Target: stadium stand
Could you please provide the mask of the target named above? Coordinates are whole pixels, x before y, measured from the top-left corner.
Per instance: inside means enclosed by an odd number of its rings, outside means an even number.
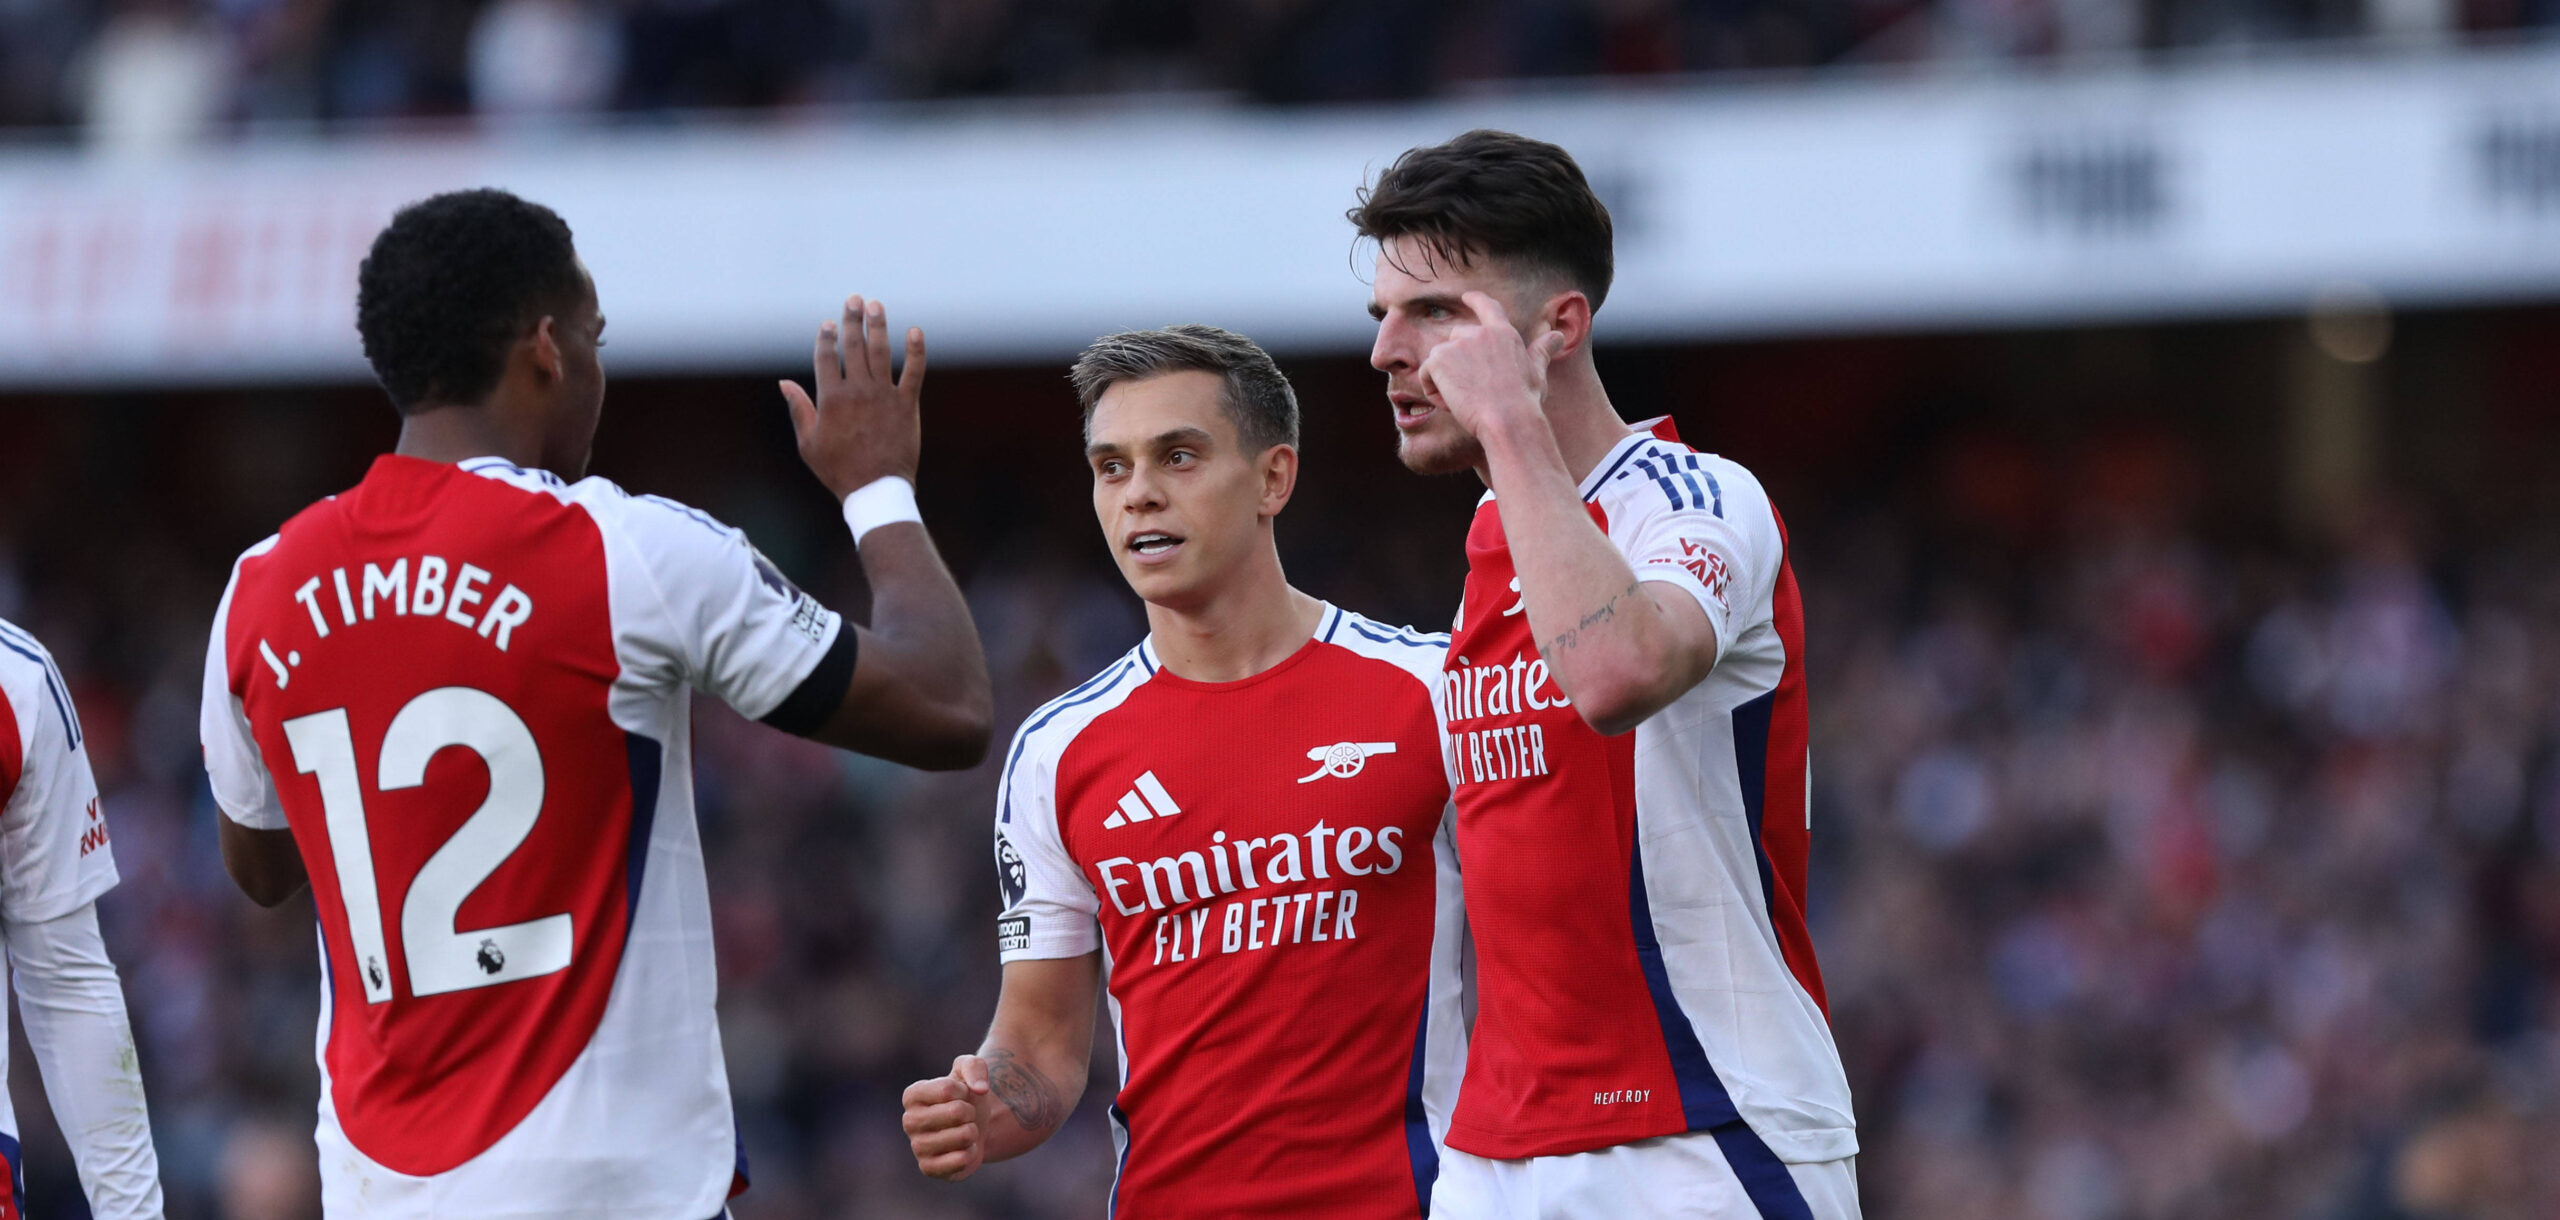
[[[980,0],[475,0],[466,4],[413,0],[16,0],[0,7],[0,127],[55,129],[142,121],[204,131],[244,121],[326,121],[752,108],[902,99],[1189,91],[1283,104],[1424,98],[1549,77],[1641,78],[1707,72],[1795,73],[1860,65],[1955,69],[2187,52],[2252,55],[2278,44],[2330,40],[2403,53],[2550,31],[2560,20],[2554,0],[1894,0]]]

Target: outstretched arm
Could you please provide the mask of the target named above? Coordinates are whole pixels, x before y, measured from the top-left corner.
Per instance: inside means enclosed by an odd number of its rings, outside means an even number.
[[[1564,337],[1551,329],[1524,340],[1494,297],[1472,291],[1464,297],[1478,318],[1433,349],[1422,367],[1425,384],[1482,444],[1533,636],[1554,680],[1587,722],[1605,735],[1627,732],[1704,680],[1718,656],[1714,628],[1694,598],[1658,583],[1638,581],[1631,566],[1592,519],[1541,407],[1549,367],[1562,351]]]
[[[996,1018],[978,1054],[958,1056],[949,1075],[912,1083],[904,1093],[904,1127],[921,1172],[954,1182],[972,1175],[982,1163],[1018,1157],[1046,1140],[1075,1108],[1086,1085],[1099,980],[1099,954],[1073,958],[1018,961],[1005,966]]]
[[[920,521],[908,520],[876,527],[856,541],[873,598],[871,622],[857,631],[854,666],[843,699],[813,737],[833,745],[928,769],[957,769],[975,765],[986,754],[992,730],[992,699],[983,653],[965,601]],[[903,374],[894,378],[884,306],[857,296],[848,299],[841,321],[821,326],[814,354],[816,397],[789,381],[781,383],[804,462],[840,501],[883,480],[903,480],[911,489],[920,454],[920,391],[926,364],[922,331],[907,330]]]

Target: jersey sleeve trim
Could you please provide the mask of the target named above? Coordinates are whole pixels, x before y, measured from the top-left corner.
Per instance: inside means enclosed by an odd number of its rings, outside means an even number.
[[[1728,653],[1733,643],[1728,610],[1717,602],[1707,588],[1682,568],[1642,563],[1636,566],[1635,578],[1638,583],[1659,583],[1668,585],[1688,594],[1697,603],[1709,622],[1715,639],[1716,653],[1719,659]]]
[[[1004,907],[998,926],[1000,962],[1077,958],[1102,949],[1099,895],[1064,843],[1055,797],[1057,763],[1077,735],[1154,676],[1143,648],[1135,648],[1100,674],[1041,707],[1027,718],[1010,748],[999,792],[994,844]]]
[[[12,624],[0,621],[0,648],[12,652],[34,664],[42,671],[46,691],[66,727],[68,749],[78,750],[83,742],[82,731],[68,693],[48,652],[30,636]],[[22,727],[21,735],[31,735],[31,730]]]
[[[229,672],[229,613],[242,566],[249,560],[270,552],[280,539],[273,534],[247,550],[235,564],[210,630],[199,730],[212,795],[217,808],[232,821],[250,829],[276,831],[290,829],[272,778],[257,746]]]
[[[807,676],[771,711],[759,719],[765,724],[800,737],[811,737],[829,721],[845,701],[856,664],[858,652],[858,633],[851,623],[840,623],[831,643]]]

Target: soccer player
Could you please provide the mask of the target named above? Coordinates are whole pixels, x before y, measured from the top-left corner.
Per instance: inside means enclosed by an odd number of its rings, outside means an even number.
[[[1448,715],[1459,779],[1454,803],[1482,996],[1434,1213],[1446,1217],[1855,1217],[1855,1127],[1804,916],[1809,817],[1801,609],[1783,527],[1761,485],[1739,465],[1680,443],[1666,417],[1631,426],[1615,410],[1592,364],[1592,324],[1614,271],[1610,217],[1562,148],[1481,130],[1400,156],[1349,214],[1360,234],[1377,242],[1372,365],[1386,373],[1402,461],[1418,473],[1473,471],[1489,486],[1466,540],[1469,573],[1447,663]]]
[[[1032,714],[1008,751],[996,822],[1003,983],[993,1026],[979,1050],[905,1092],[905,1127],[922,1172],[953,1180],[1033,1148],[1056,1130],[1085,1089],[1097,985],[1108,990],[1122,1076],[1109,1116],[1120,1159],[1111,1208],[1122,1220],[1199,1217],[1421,1218],[1427,1211],[1464,1036],[1457,968],[1463,925],[1445,816],[1449,785],[1435,694],[1445,640],[1375,623],[1291,588],[1277,558],[1273,528],[1298,479],[1297,401],[1279,369],[1249,340],[1209,326],[1106,336],[1082,354],[1071,375],[1084,406],[1095,510],[1109,551],[1146,605],[1151,634],[1115,664]]]
[[[740,534],[692,508],[583,476],[604,393],[598,297],[559,216],[509,194],[483,190],[437,196],[402,210],[375,241],[359,275],[358,324],[369,361],[403,420],[399,441],[352,489],[308,507],[239,558],[211,631],[201,727],[226,863],[243,890],[266,906],[312,885],[324,972],[318,1141],[326,1212],[385,1217],[713,1217],[745,1182],[714,1014],[713,942],[690,775],[689,702],[699,689],[776,728],[922,767],[963,767],[983,757],[990,726],[988,678],[967,610],[912,507],[924,341],[908,331],[903,377],[893,380],[884,309],[855,297],[816,339],[815,397],[783,385],[804,463],[844,506],[875,601],[868,630],[846,621],[786,581]]]
[[[72,1151],[92,1215],[104,1220],[138,1220],[162,1215],[162,1195],[133,1039],[116,971],[102,941],[94,903],[119,881],[80,724],[66,685],[50,654],[23,629],[0,619],[0,941],[49,1104]],[[7,1180],[0,1201],[0,1219],[24,1216],[23,1166],[14,1113],[0,1088],[0,1154]],[[6,1040],[0,1038],[0,1077],[6,1077]]]

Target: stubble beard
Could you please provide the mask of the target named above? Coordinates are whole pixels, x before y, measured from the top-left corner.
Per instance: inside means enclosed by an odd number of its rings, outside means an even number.
[[[1471,472],[1483,464],[1483,451],[1480,441],[1450,420],[1445,428],[1436,427],[1421,433],[1409,433],[1399,437],[1398,458],[1411,472],[1427,476],[1440,476]]]

